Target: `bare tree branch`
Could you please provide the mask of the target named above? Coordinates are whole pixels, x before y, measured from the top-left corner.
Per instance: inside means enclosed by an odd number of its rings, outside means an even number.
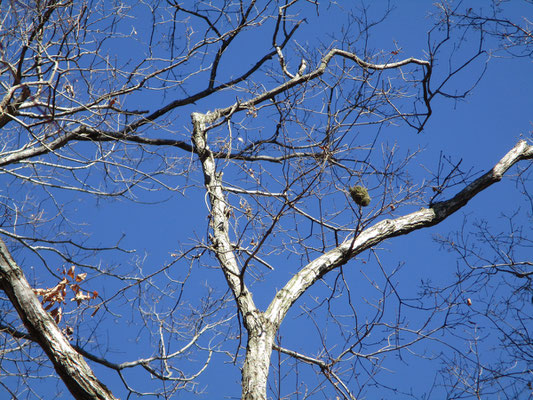
[[[501,180],[506,171],[519,161],[533,159],[533,146],[529,145],[524,141],[519,141],[491,170],[471,183],[451,199],[434,204],[429,208],[425,208],[407,215],[391,220],[384,220],[346,240],[340,245],[314,260],[303,268],[292,278],[272,301],[265,313],[266,317],[274,324],[279,325],[294,302],[313,284],[327,273],[344,264],[362,252],[389,238],[407,234],[415,230],[430,227],[442,221],[467,204],[469,200],[486,188]]]
[[[107,387],[97,379],[83,358],[72,347],[52,318],[43,308],[24,276],[19,266],[15,263],[3,241],[0,238],[0,252],[1,260],[0,271],[2,288],[9,298],[27,329],[29,333],[40,345],[53,363],[58,374],[62,379],[75,399],[115,399]]]

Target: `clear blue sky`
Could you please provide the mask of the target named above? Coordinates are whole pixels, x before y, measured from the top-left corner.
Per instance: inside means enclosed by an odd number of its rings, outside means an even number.
[[[456,161],[463,160],[462,168],[480,172],[489,168],[514,145],[520,136],[530,137],[533,84],[531,72],[531,59],[492,59],[484,77],[469,97],[460,101],[440,99],[433,103],[434,114],[423,132],[419,134],[403,126],[385,128],[381,135],[381,141],[397,145],[401,153],[420,148],[425,149],[412,164],[411,174],[418,183],[430,178],[424,168],[435,170],[438,157],[441,152]],[[190,243],[189,237],[204,236],[207,229],[206,209],[202,190],[192,189],[186,191],[184,197],[174,195],[167,201],[153,205],[101,201],[95,209],[91,208],[93,240],[104,243],[126,233],[121,245],[135,250],[143,260],[145,274],[171,259],[170,254],[183,243]],[[457,260],[454,255],[441,250],[432,239],[434,235],[446,235],[460,228],[466,216],[470,222],[488,219],[495,231],[508,229],[500,217],[502,213],[511,213],[521,206],[517,191],[508,179],[479,195],[465,208],[439,226],[384,243],[380,257],[388,272],[401,263],[406,263],[395,278],[404,297],[415,297],[421,278],[442,282],[452,281]],[[398,46],[402,48],[401,56],[425,58],[426,33],[433,20],[428,15],[432,8],[429,2],[392,2],[396,8],[385,22],[374,29],[368,47],[392,51]],[[425,345],[428,360],[421,360],[404,351],[405,363],[394,356],[387,358],[385,365],[390,371],[379,374],[379,381],[404,393],[412,392],[422,395],[431,389],[438,362],[430,359],[443,347],[423,344],[416,348],[420,352]],[[315,355],[320,349],[320,336],[315,326],[301,314],[301,306],[313,307],[313,301],[307,297],[299,302],[282,327],[282,343],[289,348]],[[199,380],[206,391],[205,398],[240,397],[240,372],[229,360],[220,357]],[[335,31],[343,20],[335,7],[321,7],[319,20],[311,14],[296,37],[297,42],[312,49],[318,41],[327,42],[327,33]],[[290,278],[295,266],[282,265],[283,254],[277,259],[281,267],[253,286],[255,302],[263,308],[271,301],[274,291]],[[352,261],[345,268],[347,279],[351,279],[352,287],[361,298],[374,295],[361,271],[369,278],[383,281],[371,256],[362,255],[369,258],[368,264]],[[114,357],[120,361],[129,360],[127,343],[137,355],[136,329],[122,332],[121,321],[114,325],[112,319],[108,319],[110,348],[118,350]],[[224,292],[223,278],[219,270],[196,272],[194,285],[188,292],[189,296],[206,293],[206,286],[214,287],[219,295]],[[223,71],[229,75],[246,63],[247,56],[252,54],[259,38],[250,35],[246,41],[241,41],[233,50],[236,58],[225,62]],[[483,58],[450,85],[460,90],[471,86],[485,62]],[[190,108],[201,112],[231,104],[232,94],[225,98],[221,95],[219,103],[210,99]],[[395,392],[380,389],[373,393],[373,398],[392,398]],[[319,283],[311,292],[319,298],[327,293]],[[314,375],[302,372],[301,380],[310,379],[309,386],[313,387]],[[378,2],[373,8],[378,16],[385,2]],[[407,314],[416,327],[418,314]],[[288,394],[293,388],[293,382],[284,382]],[[446,72],[447,58],[437,67]],[[188,123],[188,115],[179,115],[184,125]],[[368,315],[362,312],[361,319],[370,317],[372,309],[367,309]],[[518,7],[515,15],[522,15],[526,8]],[[226,348],[235,349],[236,341]],[[336,337],[332,332],[328,345]],[[177,397],[190,398],[186,393]],[[444,197],[453,195],[452,189]],[[388,312],[396,312],[393,305]],[[440,398],[434,391],[432,398]],[[156,98],[152,107],[158,107]],[[97,368],[101,377],[103,370]]]
[[[462,160],[462,169],[480,172],[492,167],[522,137],[531,138],[533,101],[533,78],[530,58],[514,59],[503,57],[491,59],[487,71],[473,92],[464,100],[437,99],[433,104],[433,115],[422,133],[404,126],[388,126],[381,133],[379,142],[397,146],[399,154],[424,149],[411,163],[410,173],[413,180],[421,184],[431,178],[426,170],[435,170],[440,152],[456,161]],[[202,188],[193,187],[201,183],[201,174],[193,173],[183,194],[164,192],[142,194],[141,203],[120,200],[94,199],[74,193],[59,194],[68,203],[74,219],[88,223],[85,229],[91,244],[113,244],[123,236],[121,247],[135,250],[135,255],[112,253],[100,257],[102,265],[117,266],[118,271],[133,270],[136,258],[147,275],[173,259],[171,254],[191,244],[195,238],[205,238],[208,227],[207,211]],[[462,210],[440,225],[383,243],[379,255],[385,269],[390,272],[403,263],[399,273],[393,277],[399,290],[405,298],[416,297],[421,279],[442,283],[453,281],[457,260],[455,255],[440,249],[433,239],[435,235],[447,235],[459,229],[467,217],[466,230],[473,229],[471,223],[486,218],[496,233],[509,229],[501,215],[528,209],[511,180],[506,179],[478,196]],[[374,28],[369,40],[369,48],[381,49],[386,53],[402,48],[398,58],[426,58],[427,34],[433,19],[427,14],[435,10],[429,1],[392,1],[395,8],[387,20]],[[417,351],[426,353],[428,360],[413,357],[407,352],[402,353],[403,360],[392,354],[383,365],[388,369],[378,376],[379,382],[399,391],[404,395],[382,389],[369,390],[369,398],[406,398],[404,393],[413,392],[420,398],[431,388],[438,363],[431,358],[445,347],[424,343],[416,346]],[[139,317],[130,317],[133,302],[119,301],[113,305],[113,311],[123,317],[106,316],[99,328],[99,336],[109,347],[108,358],[116,363],[153,355],[146,332],[126,322]],[[282,346],[314,356],[320,351],[320,331],[301,311],[327,296],[328,290],[322,282],[311,289],[311,296],[302,297],[281,328]],[[216,355],[213,362],[199,380],[199,388],[205,388],[205,395],[197,398],[240,398],[240,371],[228,356]],[[366,253],[344,267],[345,277],[350,283],[360,309],[359,319],[371,318],[373,311],[363,300],[376,295],[369,281],[385,284],[374,257]],[[319,18],[308,9],[307,21],[294,38],[299,44],[312,50],[329,41],[329,33],[339,36],[339,27],[348,19],[336,6],[321,5]],[[264,310],[274,294],[292,275],[299,266],[282,254],[271,258],[276,268],[252,285],[255,303]],[[193,305],[213,287],[214,295],[221,297],[226,291],[222,274],[212,259],[213,269],[194,269],[184,294]],[[245,36],[231,49],[233,57],[222,63],[222,74],[229,77],[245,66],[261,48],[268,48],[270,37]],[[204,112],[230,105],[238,94],[232,92],[202,101],[177,113],[177,125],[189,130],[190,111]],[[465,89],[474,83],[486,60],[482,58],[454,81],[449,88]],[[163,99],[157,93],[136,100],[146,102],[143,108],[155,109],[183,94],[167,93]],[[123,286],[121,281],[99,279],[87,285],[105,296]],[[116,375],[96,365],[95,372],[120,397],[124,398]],[[505,4],[512,16],[530,15],[531,8],[519,2]],[[120,49],[113,41],[108,51],[119,56],[135,54],[136,48],[129,43]],[[127,371],[128,376],[137,376],[140,391],[149,380],[143,371]],[[316,377],[303,366],[300,378],[313,388]],[[422,318],[421,311],[403,310],[415,327]],[[184,276],[188,266],[180,262],[170,271],[176,278]],[[371,6],[371,14],[380,15],[387,2],[379,1]],[[282,393],[286,395],[294,389],[294,377],[283,383]],[[447,71],[447,59],[443,58],[435,72],[436,78]],[[162,297],[156,305],[162,309],[172,306],[174,300]],[[332,346],[339,333],[332,327],[326,342]],[[223,349],[234,353],[238,342],[233,340]],[[465,48],[470,51],[477,44],[474,34]],[[398,307],[392,301],[386,312],[393,316]],[[330,323],[322,308],[318,313],[319,320]],[[468,52],[462,49],[457,56],[458,64]],[[443,337],[459,346],[466,346],[450,337]],[[442,195],[447,199],[456,192],[452,189]],[[181,393],[176,398],[192,398],[191,394]],[[143,27],[140,21],[136,29],[143,36]],[[155,278],[155,283],[164,284],[165,278]],[[172,184],[183,183],[184,179],[176,178]],[[325,280],[331,286],[335,276]],[[442,398],[435,391],[430,398]],[[203,360],[206,354],[198,353],[198,359]],[[460,335],[471,334],[465,330]]]

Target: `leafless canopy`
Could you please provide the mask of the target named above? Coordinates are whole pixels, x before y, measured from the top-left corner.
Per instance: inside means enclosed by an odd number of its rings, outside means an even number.
[[[531,285],[533,263],[523,249],[531,249],[530,229],[521,225],[525,214],[532,218],[533,202],[528,185],[533,148],[527,139],[518,140],[481,173],[445,155],[420,175],[418,153],[387,141],[387,129],[417,138],[425,134],[436,106],[466,98],[482,80],[488,61],[500,58],[532,59],[531,22],[508,17],[498,1],[481,8],[443,2],[430,9],[423,56],[414,56],[400,46],[376,50],[371,39],[393,10],[381,10],[379,16],[367,8],[310,0],[274,1],[197,1],[9,0],[0,3],[0,267],[1,307],[0,389],[13,398],[49,398],[69,391],[76,399],[170,398],[182,391],[217,396],[217,388],[206,380],[216,372],[242,382],[242,398],[360,398],[396,388],[387,382],[391,357],[411,366],[428,359],[440,366],[432,390],[449,398],[484,398],[498,392],[525,397],[531,386]],[[406,279],[381,251],[384,241],[441,223],[484,190],[501,180],[510,170],[527,206],[507,217],[508,233],[494,234],[488,223],[476,221],[473,235],[468,221],[455,233],[438,235],[437,244],[457,255],[459,262],[438,281],[423,279],[421,285],[400,283]],[[173,232],[148,232],[141,223],[146,218],[174,221]],[[131,232],[110,225],[115,216],[106,207],[128,216]],[[481,343],[497,350],[491,359],[481,356]],[[141,237],[139,248],[130,247],[129,236]],[[172,246],[163,251],[160,244],[171,235]],[[493,287],[492,297],[475,297]],[[364,200],[354,197],[355,186]]]

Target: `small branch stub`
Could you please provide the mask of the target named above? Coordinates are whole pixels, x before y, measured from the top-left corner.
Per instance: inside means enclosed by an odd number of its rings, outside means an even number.
[[[354,186],[349,188],[349,191],[352,198],[355,203],[360,206],[368,206],[370,203],[371,199],[368,193],[367,189],[361,186]]]

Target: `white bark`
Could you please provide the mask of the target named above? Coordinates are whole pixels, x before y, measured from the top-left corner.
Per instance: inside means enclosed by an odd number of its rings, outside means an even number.
[[[228,232],[229,226],[229,208],[222,189],[222,174],[216,171],[215,159],[207,144],[205,122],[205,116],[199,113],[192,113],[193,129],[193,141],[202,165],[204,176],[204,182],[209,198],[211,209],[212,245],[228,284],[233,293],[247,326],[253,327],[256,318],[254,314],[257,310],[253,301],[251,294],[242,280]]]
[[[259,323],[255,329],[248,332],[246,356],[242,371],[242,399],[247,400],[266,400],[266,391],[270,360],[276,331],[278,327],[273,326],[261,313],[258,319]]]

